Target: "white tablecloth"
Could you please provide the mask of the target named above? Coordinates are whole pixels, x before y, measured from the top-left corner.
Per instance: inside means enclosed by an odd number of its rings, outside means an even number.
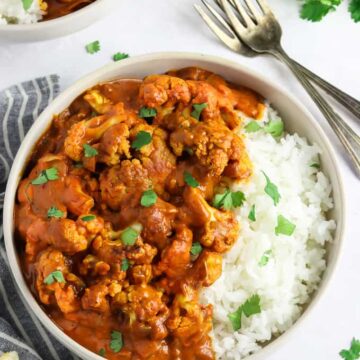
[[[15,83],[46,74],[56,73],[61,76],[62,90],[85,74],[111,61],[112,54],[121,51],[132,55],[162,51],[191,51],[218,55],[235,60],[255,69],[280,84],[298,97],[310,110],[322,125],[337,150],[343,175],[347,201],[347,231],[340,264],[327,292],[309,317],[282,348],[267,360],[339,360],[338,352],[349,345],[352,337],[360,338],[360,184],[341,155],[342,148],[324,119],[297,82],[285,67],[271,58],[258,57],[254,59],[245,58],[235,54],[220,44],[201,21],[192,6],[197,0],[119,0],[119,5],[112,15],[100,21],[89,28],[68,37],[37,43],[15,44],[2,44],[0,38],[0,89]],[[311,23],[301,20],[298,15],[298,2],[294,0],[269,0],[283,27],[283,45],[290,55],[335,85],[360,99],[360,24],[353,23],[346,9],[347,4],[342,4],[337,12],[330,15],[320,23]],[[94,55],[87,54],[84,49],[85,44],[99,39],[102,48],[100,52]],[[349,121],[353,121],[350,114],[340,111]]]

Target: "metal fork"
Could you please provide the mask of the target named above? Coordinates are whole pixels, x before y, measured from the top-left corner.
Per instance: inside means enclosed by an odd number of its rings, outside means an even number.
[[[286,64],[298,79],[328,121],[330,125],[349,154],[357,171],[357,175],[360,176],[360,138],[350,127],[332,108],[314,87],[304,75],[295,62],[286,54],[281,45],[281,28],[275,17],[269,7],[264,0],[257,0],[258,8],[254,3],[255,0],[245,0],[246,7],[241,4],[238,0],[218,0],[226,14],[231,26],[215,11],[209,9],[218,20],[229,32],[233,34],[233,28],[240,40],[257,53],[265,53],[273,55]],[[235,46],[236,36],[232,40],[232,45]],[[229,40],[223,33],[222,38]]]
[[[220,24],[220,26],[197,4],[193,5],[208,26],[217,37],[227,46],[232,50],[245,56],[252,57],[259,55],[259,53],[254,51],[238,38],[234,30],[231,26],[224,18],[222,14],[209,4],[206,0],[202,0],[203,3],[212,15],[217,19]],[[294,61],[300,69],[308,78],[319,86],[324,90],[338,102],[344,106],[345,108],[356,116],[356,120],[360,121],[360,101],[339,89],[300,64],[298,62]],[[214,0],[220,8],[221,6],[221,0]],[[233,7],[236,7],[234,1],[230,0]]]

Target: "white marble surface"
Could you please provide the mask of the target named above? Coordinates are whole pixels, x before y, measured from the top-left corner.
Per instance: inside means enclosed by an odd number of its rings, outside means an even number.
[[[111,55],[119,50],[133,55],[161,51],[191,51],[219,55],[248,65],[294,93],[307,106],[322,125],[337,150],[344,178],[348,213],[346,238],[340,265],[326,294],[311,315],[289,341],[267,360],[335,360],[340,358],[338,352],[349,345],[352,337],[360,338],[360,288],[359,284],[360,268],[360,184],[343,158],[341,147],[326,122],[296,81],[285,67],[271,58],[258,57],[254,59],[248,59],[235,54],[220,44],[200,21],[192,6],[197,0],[119,0],[119,6],[109,17],[74,35],[41,43],[9,44],[0,43],[0,89],[12,84],[45,74],[58,73],[61,77],[62,90],[85,74],[111,61]],[[308,67],[355,97],[360,99],[360,24],[354,24],[347,13],[345,4],[319,24],[313,24],[300,20],[298,16],[298,4],[296,0],[269,0],[283,27],[283,44],[289,54]],[[101,52],[94,55],[87,54],[84,50],[84,45],[95,40],[100,40],[102,47]],[[350,121],[354,121],[349,114],[338,109]]]

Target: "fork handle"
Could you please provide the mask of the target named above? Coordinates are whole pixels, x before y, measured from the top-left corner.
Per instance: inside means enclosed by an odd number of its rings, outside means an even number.
[[[293,61],[297,66],[308,78],[319,86],[341,104],[349,111],[352,113],[360,120],[360,101],[359,101],[326,81],[308,69],[304,67],[300,64],[293,60]]]
[[[277,57],[286,64],[297,78],[314,101],[330,125],[349,154],[358,175],[360,178],[360,138],[351,128],[332,108],[329,104],[320,94],[297,66],[294,60],[292,60],[280,46],[275,50],[271,51],[272,54]]]

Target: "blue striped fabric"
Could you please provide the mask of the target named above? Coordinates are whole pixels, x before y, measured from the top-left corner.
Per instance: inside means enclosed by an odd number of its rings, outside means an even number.
[[[0,228],[0,353],[5,352],[16,351],[21,360],[73,360],[78,358],[61,345],[57,340],[46,331],[28,307],[20,295],[10,273],[4,245],[1,225]],[[11,87],[0,92],[0,214],[2,218],[2,198],[11,165],[20,144],[33,122],[43,110],[59,92],[59,81],[58,76],[52,75],[25,82]]]

